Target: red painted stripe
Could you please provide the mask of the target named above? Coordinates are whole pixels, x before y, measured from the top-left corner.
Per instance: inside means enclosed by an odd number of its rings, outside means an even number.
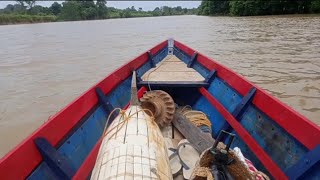
[[[200,53],[198,53],[197,61],[208,69],[210,70],[215,69],[217,70],[217,76],[225,81],[232,87],[241,94],[244,95],[254,86],[257,90],[253,100],[253,104],[259,108],[263,112],[277,123],[301,143],[310,150],[316,147],[320,142],[320,127],[315,124],[306,118],[278,100],[270,95],[266,92],[260,88],[250,82],[240,75],[236,73],[230,69],[211,59]],[[175,46],[182,50],[191,56],[195,51],[183,44],[175,40]]]
[[[267,153],[259,146],[255,140],[242,126],[223,106],[220,102],[216,99],[204,88],[200,88],[199,90],[202,95],[210,102],[212,106],[214,106],[225,119],[233,128],[237,133],[240,137],[247,145],[256,156],[262,163],[266,169],[270,172],[273,177],[277,179],[288,179],[286,176],[273,160],[269,157]]]
[[[34,144],[33,140],[38,137],[44,137],[54,146],[56,146],[80,120],[97,102],[97,97],[94,89],[99,86],[105,94],[109,93],[123,81],[131,75],[132,71],[143,65],[148,59],[147,50],[146,52],[135,58],[109,75],[104,79],[95,85],[78,98],[71,103],[50,119],[6,155],[0,160],[0,177],[3,179],[23,179],[29,175],[39,164],[41,162],[42,158]],[[164,41],[150,50],[152,54],[154,54],[166,46],[168,41]]]
[[[87,179],[83,177],[88,177],[90,173],[94,167],[99,150],[100,146],[102,142],[102,138],[98,140],[98,141],[85,160],[81,166],[73,177],[72,179],[74,180],[78,180]],[[144,87],[141,87],[138,92],[138,97],[141,98],[146,90],[148,90]],[[126,109],[130,106],[130,103],[129,103],[123,108]]]

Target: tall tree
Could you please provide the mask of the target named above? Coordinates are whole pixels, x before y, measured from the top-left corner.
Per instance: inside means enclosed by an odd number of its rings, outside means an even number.
[[[73,1],[66,1],[62,3],[61,13],[59,17],[60,19],[68,21],[81,20],[81,11],[79,2]]]
[[[109,14],[108,16],[108,10],[106,4],[107,4],[106,0],[97,0],[96,4],[97,8],[97,14],[99,19],[103,19],[108,18]]]
[[[320,0],[313,0],[311,3],[311,11],[314,13],[320,13]]]
[[[29,9],[33,8],[36,2],[36,0],[24,0],[24,1],[28,6]]]
[[[56,15],[60,14],[62,6],[60,6],[62,5],[56,2],[54,2],[50,7],[49,9],[51,10],[52,14]]]

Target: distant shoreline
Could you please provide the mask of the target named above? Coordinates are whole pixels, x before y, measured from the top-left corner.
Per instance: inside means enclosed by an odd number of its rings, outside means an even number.
[[[0,26],[12,25],[29,24],[47,23],[64,22],[69,22],[86,21],[97,21],[101,20],[118,19],[126,19],[139,18],[156,17],[162,17],[179,16],[198,16],[193,14],[191,15],[176,15],[158,16],[146,16],[128,17],[122,18],[116,17],[101,19],[83,20],[58,20],[56,16],[55,18],[57,19],[49,19],[46,21],[43,19],[37,20],[30,20],[30,19],[23,21],[21,21],[21,19],[17,21],[14,21],[14,18],[12,21],[4,23],[1,20],[3,19],[1,19],[3,15],[0,15],[0,22]],[[38,18],[45,17],[47,16],[45,16],[34,16]],[[33,16],[31,15],[26,15],[29,16]],[[18,16],[20,16],[19,14]]]
[[[82,20],[58,20],[56,16],[55,18],[57,19],[40,19],[42,18],[47,16],[39,16],[35,15],[35,17],[41,18],[39,19],[22,21],[21,20],[17,21],[13,21],[5,23],[2,23],[1,20],[1,16],[3,16],[4,15],[0,15],[0,26],[12,25],[31,24],[47,23],[64,22],[68,22],[87,21],[95,21],[117,19],[126,19],[139,18],[158,17],[163,17],[182,16],[192,16],[211,17],[231,17],[240,18],[263,17],[273,17],[271,16],[280,17],[285,17],[304,16],[313,17],[320,16],[320,14],[315,13],[313,14],[305,13],[307,14],[291,14],[271,15],[266,15],[246,16],[242,16],[222,15],[208,15],[210,16],[204,15],[187,14],[181,15],[176,15],[156,16],[147,16],[127,17],[114,17],[103,19]],[[33,16],[31,15],[26,15],[29,16]]]

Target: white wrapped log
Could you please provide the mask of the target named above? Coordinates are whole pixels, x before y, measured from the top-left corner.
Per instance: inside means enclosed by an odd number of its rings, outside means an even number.
[[[91,179],[127,179],[125,180],[134,179],[152,179],[171,180],[172,178],[166,146],[162,135],[158,126],[146,113],[142,111],[140,106],[132,106],[125,111],[125,113],[128,118],[131,114],[131,118],[125,121],[125,118],[120,115],[115,119],[107,130],[107,134],[104,138],[101,145],[94,169],[92,173]]]

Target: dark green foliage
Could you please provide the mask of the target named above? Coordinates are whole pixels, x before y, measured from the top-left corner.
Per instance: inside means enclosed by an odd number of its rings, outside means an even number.
[[[35,5],[35,6],[29,9],[28,10],[28,14],[33,15],[48,15],[53,13],[51,11],[50,8],[46,7],[38,6],[40,5]]]
[[[62,3],[63,5],[62,9],[61,7],[61,12],[59,16],[59,20],[73,21],[77,20],[81,20],[81,10],[80,3],[75,1],[67,1]]]
[[[56,2],[55,2],[49,7],[51,8],[49,8],[52,13],[52,14],[58,16],[56,15],[60,14],[62,6],[60,6],[62,5]]]
[[[320,0],[203,0],[199,8],[198,14],[201,15],[226,15],[226,14],[238,16],[243,16],[266,15],[290,14],[305,13],[316,13],[320,12]]]
[[[311,11],[314,13],[320,13],[320,0],[313,0],[311,3]]]
[[[97,16],[99,19],[103,19],[108,18],[108,10],[106,4],[107,4],[106,0],[97,0],[96,4],[97,10]]]
[[[22,14],[26,12],[26,7],[20,4],[13,4],[15,5],[10,4],[8,5],[3,9],[1,10],[2,12],[7,14],[16,13]]]

